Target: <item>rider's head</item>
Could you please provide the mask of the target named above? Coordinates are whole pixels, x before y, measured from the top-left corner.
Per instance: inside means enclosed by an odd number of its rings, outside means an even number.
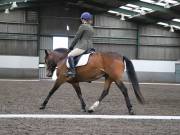
[[[93,17],[89,12],[86,12],[82,13],[80,18],[82,22],[83,23],[87,23],[91,24],[92,22]]]

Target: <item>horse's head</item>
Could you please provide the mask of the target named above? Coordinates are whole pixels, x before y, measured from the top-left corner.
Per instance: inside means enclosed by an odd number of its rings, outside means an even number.
[[[46,76],[48,77],[52,77],[54,71],[57,65],[57,64],[54,59],[54,57],[52,53],[53,52],[47,52],[49,51],[45,50],[45,57],[46,71]]]
[[[67,56],[67,49],[59,48],[61,49],[57,49],[51,52],[46,50],[45,51],[45,57],[46,71],[47,74],[45,75],[48,77],[52,77],[53,73],[56,68],[58,62],[63,59]]]

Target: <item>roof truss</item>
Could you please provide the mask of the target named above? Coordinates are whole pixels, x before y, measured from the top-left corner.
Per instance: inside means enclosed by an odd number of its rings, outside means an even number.
[[[176,11],[172,9],[172,7],[166,8],[162,6],[158,5],[157,5],[154,3],[149,3],[141,1],[128,0],[127,3],[125,7],[121,7],[117,9],[113,9],[111,10],[116,12],[116,15],[120,15],[129,16],[131,17],[126,17],[126,20],[131,21],[138,21],[144,23],[154,23],[161,22],[169,24],[169,26],[171,25],[178,26],[180,29],[180,22],[176,22],[171,20],[175,18],[180,19],[180,14]],[[144,11],[144,13],[138,12],[136,12],[136,7],[138,7],[140,11],[142,9],[140,8],[145,8],[152,9],[152,11],[148,12],[149,11]],[[131,7],[134,10],[129,10],[128,7],[128,5],[127,4],[131,4],[134,5],[134,9]],[[161,16],[159,15],[166,15],[171,16],[168,18],[164,18]],[[173,5],[173,7],[179,6],[180,2],[180,0],[175,0],[179,3],[177,5]],[[159,0],[155,0],[157,1]],[[155,14],[156,13],[158,14]]]

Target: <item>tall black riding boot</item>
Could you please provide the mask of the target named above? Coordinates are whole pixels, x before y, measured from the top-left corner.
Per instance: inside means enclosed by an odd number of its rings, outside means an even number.
[[[69,77],[75,77],[76,74],[74,61],[74,57],[71,56],[68,58],[69,62],[70,68],[67,74]]]

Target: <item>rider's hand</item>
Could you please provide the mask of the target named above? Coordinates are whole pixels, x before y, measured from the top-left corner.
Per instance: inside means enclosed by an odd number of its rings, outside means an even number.
[[[72,51],[69,49],[68,48],[67,53],[70,53]]]
[[[72,51],[73,49],[73,47],[69,47],[69,50]]]

